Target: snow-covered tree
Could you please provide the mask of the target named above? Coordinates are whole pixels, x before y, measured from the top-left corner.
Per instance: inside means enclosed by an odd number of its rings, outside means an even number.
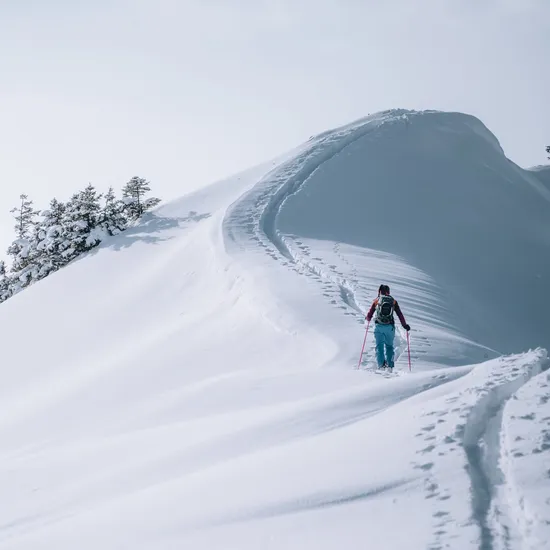
[[[5,262],[2,260],[0,263],[0,302],[5,301],[10,295],[10,287],[9,283],[10,283],[6,268]]]
[[[38,253],[40,266],[39,271],[39,278],[42,278],[55,271],[64,265],[66,261],[62,254],[63,248],[63,244],[65,240],[63,224],[63,219],[65,211],[65,204],[54,198],[50,201],[49,209],[42,211],[42,219],[36,227],[36,248]]]
[[[136,220],[140,218],[144,212],[151,209],[161,202],[159,198],[145,198],[146,193],[150,191],[149,182],[143,178],[135,176],[123,187],[123,200],[126,205],[126,211],[130,220]]]
[[[16,238],[7,250],[12,259],[9,271],[4,262],[0,260],[0,303],[29,285],[49,275],[80,255],[96,246],[108,236],[116,235],[125,230],[130,222],[136,220],[161,201],[156,198],[146,198],[146,193],[150,191],[149,182],[141,178],[135,177],[123,187],[123,200],[117,198],[111,187],[101,203],[102,195],[90,184],[84,190],[77,193],[65,204],[54,198],[50,203],[49,208],[41,212],[34,210],[33,203],[25,194],[20,196],[21,204],[10,211],[14,214]]]
[[[64,241],[61,245],[61,253],[67,262],[84,252],[88,251],[95,246],[101,241],[104,234],[99,226],[101,211],[101,206],[100,202],[101,196],[94,187],[90,184],[82,191],[72,196],[67,204],[62,219]]]
[[[13,293],[17,292],[21,288],[29,284],[37,271],[35,243],[32,238],[37,221],[38,212],[33,207],[33,202],[29,200],[27,195],[23,194],[19,197],[21,201],[20,206],[11,210],[14,216],[16,222],[14,227],[16,232],[16,238],[8,249],[8,254],[12,257],[11,274],[12,275]]]
[[[105,197],[105,203],[101,215],[101,220],[100,225],[111,236],[118,234],[127,228],[128,224],[128,218],[125,212],[125,206],[124,202],[117,198],[112,187],[110,187]]]
[[[550,146],[547,146],[546,148],[546,152],[550,154]],[[549,158],[550,160],[550,157],[548,157]]]
[[[14,214],[16,223],[14,228],[18,239],[25,239],[29,237],[32,228],[36,221],[36,217],[39,212],[33,209],[33,201],[28,199],[27,194],[22,194],[20,197],[20,205],[12,209],[10,212]]]
[[[8,253],[12,256],[11,275],[10,285],[12,294],[14,294],[34,281],[39,279],[38,273],[40,269],[38,254],[35,241],[30,239],[16,239],[8,249]]]

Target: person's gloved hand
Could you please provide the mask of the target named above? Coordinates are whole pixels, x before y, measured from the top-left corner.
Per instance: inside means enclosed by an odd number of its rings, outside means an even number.
[[[410,326],[409,324],[405,324],[404,327],[404,328],[406,331],[410,331]]]

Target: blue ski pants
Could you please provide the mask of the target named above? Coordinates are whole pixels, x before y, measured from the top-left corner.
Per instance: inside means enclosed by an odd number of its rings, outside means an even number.
[[[375,326],[374,333],[376,345],[376,352],[378,367],[382,366],[385,361],[389,367],[394,368],[394,349],[395,327],[393,324],[384,325],[382,324],[376,324]]]

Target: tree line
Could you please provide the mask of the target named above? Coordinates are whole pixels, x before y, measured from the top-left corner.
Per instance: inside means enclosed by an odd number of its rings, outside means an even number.
[[[19,205],[11,210],[15,220],[15,239],[6,252],[12,260],[8,268],[5,261],[0,261],[0,301],[1,303],[30,285],[48,276],[84,253],[99,245],[106,237],[119,234],[140,218],[145,212],[158,204],[161,199],[145,197],[150,190],[150,182],[136,176],[123,186],[121,198],[117,198],[112,186],[105,195],[98,193],[94,186],[90,184],[83,190],[76,193],[65,203],[61,202],[54,198],[50,201],[49,208],[41,211],[35,210],[32,199],[22,193]]]

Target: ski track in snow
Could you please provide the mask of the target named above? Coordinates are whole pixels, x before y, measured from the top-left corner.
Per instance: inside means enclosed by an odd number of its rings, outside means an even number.
[[[506,511],[507,523],[503,534],[515,533],[524,550],[537,550],[550,547],[550,379],[550,374],[546,371],[535,377],[519,389],[504,405],[501,416],[502,422],[502,430],[499,435],[501,452],[498,465],[502,472],[503,483],[498,492],[498,500],[501,509]],[[497,521],[499,509],[495,507],[494,516]],[[547,360],[546,369],[550,366]]]
[[[6,303],[4,312],[20,301],[21,319],[0,318],[9,341],[24,332],[45,335],[30,360],[5,374],[0,461],[0,547],[5,550],[128,548],[139,550],[194,548],[212,550],[272,548],[289,550],[350,548],[411,549],[539,550],[550,545],[550,404],[547,354],[539,349],[478,364],[463,350],[470,346],[447,321],[436,284],[428,275],[385,252],[282,233],[276,224],[285,202],[301,191],[318,169],[361,138],[375,138],[382,124],[403,124],[403,112],[393,110],[320,135],[266,172],[265,166],[170,204],[146,223],[114,240],[125,253],[102,249]],[[380,282],[390,277],[409,308],[404,313],[414,329],[411,353],[415,368],[407,373],[406,340],[396,331],[396,374],[379,376],[354,370],[356,345],[363,333],[364,314]],[[95,357],[74,318],[74,298],[80,315],[96,328],[91,335],[102,346]],[[57,327],[63,327],[67,365],[58,363]],[[297,320],[285,313],[286,298],[293,307],[309,310]],[[317,329],[327,331],[326,340],[307,325],[320,312]],[[375,358],[370,342],[362,366],[371,366]],[[116,302],[108,317],[105,309]]]
[[[389,278],[395,283],[401,284],[401,294],[405,293],[414,310],[406,312],[406,317],[414,323],[414,340],[411,347],[411,357],[414,362],[430,351],[438,364],[444,357],[463,356],[465,360],[454,363],[461,364],[480,361],[482,353],[468,357],[459,347],[464,345],[454,328],[445,324],[444,306],[438,296],[437,284],[424,273],[405,263],[401,258],[374,250],[368,251],[369,262],[359,273],[355,264],[358,259],[357,255],[365,250],[334,242],[330,252],[322,247],[320,242],[311,242],[307,239],[282,233],[277,227],[277,218],[286,201],[299,192],[320,167],[345,151],[347,147],[364,138],[374,139],[383,125],[401,125],[411,115],[392,112],[368,118],[348,127],[324,134],[312,140],[294,157],[276,166],[228,209],[222,224],[226,249],[230,253],[262,253],[279,264],[316,282],[322,289],[322,293],[332,305],[363,326],[371,298],[376,295],[379,282],[375,282],[374,276],[379,276],[381,280]],[[407,344],[404,333],[396,326],[396,363],[403,362]],[[438,343],[433,342],[433,326],[439,326],[448,335]],[[374,350],[368,349],[362,365],[372,365],[374,361]],[[457,335],[454,342],[447,337],[454,331]],[[438,356],[436,347],[442,350]],[[432,341],[427,340],[428,331]],[[471,347],[478,346],[469,341]]]
[[[452,407],[449,414],[444,408],[427,414],[436,414],[439,418],[436,424],[423,428],[419,435],[430,445],[416,452],[423,454],[432,453],[438,448],[436,432],[431,431],[445,422],[454,422],[453,433],[446,432],[442,438],[445,452],[439,452],[440,457],[460,446],[471,489],[471,502],[468,518],[454,519],[450,513],[441,509],[434,511],[433,540],[430,550],[456,547],[456,539],[462,539],[463,548],[476,546],[480,550],[510,550],[515,547],[512,543],[511,525],[513,521],[509,515],[507,505],[499,500],[499,488],[503,480],[500,468],[503,411],[508,401],[530,378],[538,373],[544,360],[539,357],[525,368],[516,367],[514,358],[498,363],[497,372],[490,370],[485,382],[446,399],[447,406]],[[374,127],[367,123],[357,128],[322,136],[296,158],[287,162],[269,174],[231,208],[223,222],[229,251],[234,246],[244,251],[253,242],[270,257],[285,266],[314,279],[323,285],[323,294],[335,305],[337,296],[346,315],[354,316],[363,325],[365,315],[356,291],[360,278],[357,268],[348,261],[339,243],[333,243],[333,254],[350,269],[351,278],[344,275],[334,263],[329,265],[320,257],[311,258],[311,252],[304,240],[292,235],[283,235],[277,228],[277,218],[286,200],[299,191],[316,170],[356,140],[376,131],[382,124],[400,122],[396,119],[382,120]],[[430,474],[424,480],[428,498],[443,502],[450,498],[453,492],[431,473],[434,463],[414,463],[413,467]],[[466,541],[463,534],[468,530],[458,532],[447,527],[459,521],[461,525],[469,524],[477,526],[477,534]],[[406,342],[398,336],[396,340],[396,362],[405,350]],[[545,441],[550,441],[550,430],[546,430]],[[363,364],[374,359],[367,357]],[[268,514],[281,512],[260,512]]]
[[[366,134],[376,131],[378,125],[373,129],[371,124],[365,122],[357,127],[335,132],[319,137],[299,155],[271,172],[231,209],[224,222],[227,238],[242,248],[246,248],[246,240],[256,241],[258,245],[263,248],[268,255],[277,260],[286,260],[285,265],[303,266],[313,276],[320,279],[325,278],[325,273],[309,263],[306,258],[290,246],[287,240],[278,230],[276,226],[277,217],[285,201],[292,195],[297,193],[310,176],[325,162],[341,152],[349,145]],[[363,314],[355,299],[354,291],[344,279],[335,282],[338,286],[339,294],[343,302],[358,313]],[[382,118],[380,125],[388,122]]]
[[[423,413],[423,417],[434,420],[424,426],[416,435],[422,442],[417,453],[428,460],[415,462],[412,466],[428,473],[424,481],[428,494],[426,499],[433,499],[437,504],[433,507],[434,539],[429,550],[448,548],[476,548],[480,550],[509,550],[526,547],[524,537],[516,527],[514,518],[522,517],[523,513],[517,513],[519,506],[506,497],[510,485],[502,471],[503,460],[511,454],[501,443],[504,437],[503,412],[529,382],[548,366],[547,354],[540,350],[531,357],[507,357],[491,361],[482,368],[475,369],[463,380],[471,383],[464,388],[430,404],[431,410]],[[446,508],[445,504],[455,499],[461,483],[470,485],[470,506],[466,502]],[[448,472],[458,472],[464,470],[465,478],[449,477]],[[428,457],[436,456],[437,460],[429,461]],[[523,407],[528,402],[521,400]]]
[[[308,259],[307,247],[300,241],[284,235],[276,228],[277,217],[286,200],[299,191],[316,170],[357,140],[369,134],[375,135],[381,125],[402,123],[398,116],[382,116],[374,124],[372,120],[363,121],[349,128],[325,133],[314,140],[296,157],[284,163],[269,173],[250,191],[243,196],[229,210],[223,223],[227,246],[230,252],[234,247],[245,251],[251,242],[256,244],[270,257],[302,274],[309,276],[321,284],[334,287],[331,296],[336,296],[343,307],[345,314],[353,316],[363,325],[365,313],[358,301],[355,285],[339,272],[336,265],[328,266],[318,258],[322,265],[317,265]],[[396,345],[396,361],[404,349],[403,340],[398,337]],[[334,251],[344,263],[348,263],[339,252],[339,243],[335,243]]]

